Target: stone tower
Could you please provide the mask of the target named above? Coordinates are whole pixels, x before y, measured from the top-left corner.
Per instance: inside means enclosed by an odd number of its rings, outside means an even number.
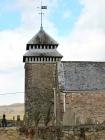
[[[62,55],[57,51],[58,43],[53,39],[41,28],[37,34],[30,40],[26,46],[27,53],[23,56],[23,61],[25,64],[25,115],[31,125],[34,123],[35,123],[35,116],[40,116],[40,121],[38,122],[42,125],[48,112],[49,110],[51,114],[52,112],[52,117],[54,112],[53,110],[54,102],[54,87],[56,90],[57,86],[57,63],[61,61]]]

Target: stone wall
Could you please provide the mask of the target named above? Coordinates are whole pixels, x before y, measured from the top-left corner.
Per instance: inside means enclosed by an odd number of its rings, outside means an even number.
[[[64,94],[66,95],[65,97],[66,101],[65,110],[64,114],[63,119],[64,124],[68,125],[70,124],[83,123],[81,124],[88,123],[103,123],[101,122],[105,121],[105,92],[104,90],[102,91],[80,91],[68,92]],[[64,98],[64,96],[61,97]],[[63,98],[62,101],[63,103]]]
[[[31,124],[33,120],[34,113],[39,113],[44,117],[46,116],[49,109],[50,107],[52,111],[53,114],[53,107],[54,101],[53,103],[54,96],[53,98],[54,93],[53,88],[56,87],[56,63],[42,64],[44,63],[39,64],[41,63],[27,64],[26,62],[25,67],[25,113],[27,117],[31,120]]]
[[[31,122],[32,123],[34,113],[40,113],[43,117],[44,119],[50,107],[53,116],[54,115],[53,111],[54,99],[54,92],[53,87],[57,90],[58,86],[58,81],[60,90],[64,91],[66,95],[66,111],[63,116],[63,120],[67,122],[64,123],[68,124],[81,123],[96,122],[94,123],[103,122],[105,119],[105,67],[105,63],[103,62],[99,63],[99,62],[59,62],[59,64],[53,63],[49,63],[45,64],[41,63],[34,63],[25,64],[25,113],[28,118],[30,118]],[[59,110],[59,106],[56,111],[60,113]],[[62,108],[63,111],[63,105],[61,108]]]

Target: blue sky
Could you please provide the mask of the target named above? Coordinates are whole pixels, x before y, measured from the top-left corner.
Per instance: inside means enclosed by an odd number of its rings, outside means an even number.
[[[58,6],[55,10],[54,8],[54,11],[51,17],[50,18],[51,21],[54,22],[58,30],[58,35],[63,36],[67,36],[72,29],[74,25],[74,24],[80,15],[80,14],[82,10],[82,6],[79,1],[80,0],[67,0],[66,2],[60,1]]]
[[[59,42],[59,46],[58,51],[64,56],[62,60],[73,61],[105,61],[105,19],[102,14],[105,13],[105,0],[65,0],[67,1],[61,0],[43,0],[43,5],[47,4],[48,8],[47,10],[48,11],[44,10],[43,22],[43,26],[46,32],[48,32],[53,38]],[[39,0],[0,0],[0,58],[0,94],[20,92],[24,92],[24,65],[22,61],[23,54],[25,54],[26,50],[26,44],[39,29],[40,27],[40,19],[39,10],[36,8],[41,5]],[[8,95],[0,95],[0,104],[9,104],[19,102],[24,102],[24,93],[17,93],[13,95],[12,94]]]
[[[49,10],[52,11],[51,10],[53,11],[51,15],[49,16],[49,20],[55,24],[57,29],[58,29],[58,35],[65,36],[69,33],[68,27],[71,31],[75,22],[78,18],[80,15],[82,9],[82,5],[80,4],[79,0],[68,0],[65,2],[64,2],[61,0],[60,0],[58,6],[54,9],[54,8]],[[15,2],[15,0],[5,0],[3,1],[2,1],[1,5],[2,5],[0,17],[0,30],[14,29],[20,26],[21,26],[21,18],[22,14],[20,9],[16,8],[17,9],[12,8],[12,4],[13,6]],[[34,11],[37,16],[41,16],[37,13],[39,12],[35,9]],[[35,7],[37,6],[33,5],[34,8],[37,8]],[[46,27],[48,25],[42,25]],[[49,9],[49,7],[47,8]],[[46,15],[46,12],[45,13]],[[44,16],[43,17],[44,19]]]
[[[11,12],[2,12],[4,13],[0,15],[0,30],[13,29],[19,26],[21,21],[20,20],[20,13],[17,11],[14,12],[10,11]]]
[[[14,10],[11,8],[11,4],[12,6],[14,4],[14,0],[3,0],[5,1],[0,1],[1,5],[0,3],[1,7],[0,5],[0,30],[14,29],[15,28],[19,26],[21,22],[21,12],[18,10]]]

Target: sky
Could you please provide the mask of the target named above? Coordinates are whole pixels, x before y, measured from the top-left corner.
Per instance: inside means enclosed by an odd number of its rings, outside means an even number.
[[[44,30],[58,42],[59,42],[59,46],[58,51],[64,56],[62,60],[69,61],[105,61],[105,19],[104,15],[105,11],[105,0],[47,0],[43,0],[42,3],[43,5],[47,5],[47,10],[43,10],[44,14],[43,17],[43,26]],[[39,31],[40,27],[40,9],[37,7],[40,7],[40,0],[0,0],[0,105],[9,104],[20,102],[24,102],[24,63],[22,62],[23,56],[26,52],[26,45],[29,40]]]

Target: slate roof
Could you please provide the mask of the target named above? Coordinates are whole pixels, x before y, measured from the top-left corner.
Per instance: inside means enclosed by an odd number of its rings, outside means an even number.
[[[42,29],[40,29],[40,31],[27,43],[30,44],[45,44],[54,45],[58,45],[58,43],[51,37]]]
[[[60,86],[62,86],[65,91],[76,91],[76,90],[80,91],[83,90],[81,91],[88,90],[86,91],[91,90],[105,90],[105,62],[85,62],[85,61],[80,62],[76,61],[78,62],[68,61],[62,61],[61,64],[58,69],[59,69],[59,80]]]
[[[36,50],[32,49],[34,50],[30,50],[23,56],[29,56],[27,57],[31,56],[29,57],[33,56],[37,56],[42,57],[40,56],[44,57],[42,56],[48,57],[46,56],[53,57],[58,57],[62,58],[63,57],[56,49],[52,50],[42,49],[36,49],[38,50],[34,49]]]

